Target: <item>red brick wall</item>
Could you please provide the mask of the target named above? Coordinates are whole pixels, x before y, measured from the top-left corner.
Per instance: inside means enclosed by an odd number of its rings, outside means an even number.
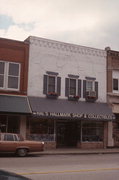
[[[119,71],[119,52],[110,50],[108,51],[107,52],[107,92],[112,92],[112,72],[113,70],[117,70],[118,69]]]
[[[99,149],[104,148],[103,142],[82,142],[79,148],[84,149]]]
[[[21,76],[20,81],[20,88],[19,92],[11,91],[0,90],[0,94],[3,93],[12,94],[25,95],[27,94],[27,90],[28,74],[28,61],[29,45],[27,43],[19,41],[12,40],[1,38],[0,39],[0,60],[8,61],[13,62],[21,63],[21,73],[20,78]]]

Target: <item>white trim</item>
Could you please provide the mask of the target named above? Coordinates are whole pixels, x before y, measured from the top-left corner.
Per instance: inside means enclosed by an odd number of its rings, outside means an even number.
[[[4,89],[5,84],[5,62],[1,60],[0,61],[1,62],[3,62],[4,64],[4,74],[0,74],[1,75],[3,76],[3,87],[0,87],[0,89]]]
[[[0,60],[0,62],[4,62],[5,65],[4,70],[4,78],[3,87],[0,87],[0,89],[4,90],[8,90],[9,91],[10,90],[15,91],[19,91],[20,87],[20,78],[21,68],[21,64],[16,62],[6,61]],[[9,65],[11,64],[18,64],[19,65],[19,69],[18,76],[15,76],[9,75]],[[9,88],[8,85],[8,78],[11,77],[17,77],[18,79],[18,88]]]

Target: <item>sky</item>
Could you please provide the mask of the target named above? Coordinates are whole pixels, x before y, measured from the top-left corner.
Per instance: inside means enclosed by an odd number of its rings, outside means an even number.
[[[5,38],[23,41],[29,37],[27,36],[33,36],[45,38],[64,42],[69,43],[101,49],[105,49],[105,47],[109,47],[113,50],[119,51],[119,0],[0,0],[0,37]]]

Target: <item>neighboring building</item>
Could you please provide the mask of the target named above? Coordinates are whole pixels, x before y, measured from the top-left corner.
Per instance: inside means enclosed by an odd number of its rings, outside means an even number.
[[[28,71],[28,61],[29,45],[25,42],[23,42],[1,38],[0,39],[0,131],[7,132],[22,133],[25,137],[26,129],[26,116],[31,113],[27,98],[27,91]]]
[[[28,42],[30,47],[29,54],[29,66],[28,89],[28,93],[30,105],[33,112],[32,116],[28,118],[27,125],[27,135],[34,139],[41,140],[45,140],[47,148],[66,147],[70,147],[70,146],[82,148],[105,148],[113,145],[112,130],[112,122],[114,119],[111,109],[107,104],[107,92],[106,59],[106,51],[93,48],[86,47],[40,38],[31,36],[24,42]]]
[[[107,49],[106,47],[107,55],[107,90],[108,102],[112,108],[113,113],[115,114],[116,120],[115,122],[114,120],[113,127],[113,146],[118,146],[119,148],[119,52],[117,51],[112,50],[108,47]]]

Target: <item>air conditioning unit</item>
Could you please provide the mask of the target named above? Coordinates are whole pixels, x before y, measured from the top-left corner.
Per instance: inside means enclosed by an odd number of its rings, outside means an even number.
[[[86,97],[94,97],[95,99],[96,95],[96,91],[86,91]]]

